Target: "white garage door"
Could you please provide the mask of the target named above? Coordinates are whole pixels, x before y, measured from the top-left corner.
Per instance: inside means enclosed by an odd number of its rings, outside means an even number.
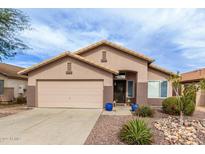
[[[38,107],[62,107],[81,108],[102,108],[103,106],[103,81],[38,81]]]

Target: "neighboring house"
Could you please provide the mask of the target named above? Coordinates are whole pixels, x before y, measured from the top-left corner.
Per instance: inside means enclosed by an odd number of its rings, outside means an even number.
[[[205,78],[205,68],[201,69],[200,69],[184,73],[181,74],[182,80],[181,78],[182,82],[182,83],[186,84],[184,85],[191,83],[198,83],[200,80]],[[196,99],[196,105],[199,106],[205,106],[205,91],[203,90],[201,90],[197,92]]]
[[[102,108],[104,103],[116,101],[117,104],[124,104],[128,102],[136,102],[140,104],[161,105],[162,100],[167,97],[172,95],[172,87],[168,80],[169,76],[175,74],[152,64],[154,60],[146,56],[116,44],[103,40],[72,53],[68,52],[63,53],[58,56],[28,68],[19,72],[19,74],[28,76],[28,82],[27,101],[29,106],[44,107],[62,107],[85,108]]]
[[[0,64],[0,103],[3,102],[7,102],[12,101],[20,95],[25,95],[25,89],[27,85],[27,76],[21,75],[20,75],[17,73],[25,68],[23,68],[12,65],[1,63]]]

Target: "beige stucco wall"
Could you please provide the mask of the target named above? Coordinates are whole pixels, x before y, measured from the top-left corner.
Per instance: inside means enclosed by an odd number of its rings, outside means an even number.
[[[205,90],[199,90],[196,95],[196,105],[199,106],[205,106]]]
[[[100,46],[87,52],[80,54],[82,56],[93,61],[95,61],[102,64],[103,65],[109,67],[118,71],[125,70],[129,70],[138,72],[138,82],[147,82],[147,61],[140,59],[128,54],[108,46],[103,45],[105,46]],[[103,63],[102,61],[101,63],[102,55],[102,51],[106,51],[107,62]]]
[[[19,86],[21,86],[25,88],[26,90],[27,84],[28,81],[26,80],[12,79],[8,79],[7,83],[7,87],[13,87],[14,89],[14,96],[15,98],[19,96],[19,91],[20,93],[19,89]],[[25,95],[25,93],[22,94]]]
[[[27,80],[15,79],[9,78],[5,76],[0,74],[0,80],[4,80],[4,87],[7,88],[14,88],[14,94],[13,94],[15,98],[19,96],[19,86],[22,86],[23,85],[26,89],[27,85]]]
[[[29,79],[28,83],[29,88],[28,95],[36,98],[28,99],[29,106],[33,106],[34,102],[37,106],[37,80],[42,79],[67,80],[74,80],[78,79],[81,80],[89,79],[87,80],[104,79],[103,83],[104,89],[108,89],[110,92],[105,95],[104,96],[104,101],[112,101],[113,97],[113,74],[85,63],[75,59],[73,58],[68,57],[61,59],[36,70],[35,70],[28,74]],[[72,74],[66,74],[67,68],[67,62],[71,62],[72,72]],[[35,90],[35,92],[32,91]]]
[[[112,80],[113,75],[110,73],[103,70],[90,65],[72,58],[67,57],[62,59],[61,59],[45,66],[36,70],[35,70],[28,74],[29,78],[28,81],[28,85],[31,86],[35,86],[36,84],[36,80],[39,79],[104,79],[104,86],[112,86],[113,83]],[[67,68],[67,62],[71,62],[72,68],[72,74],[66,74]]]
[[[84,53],[80,54],[80,56],[82,56],[93,61],[95,61],[102,64],[103,65],[109,67],[118,71],[133,71],[137,73],[136,79],[137,83],[136,97],[139,104],[142,104],[147,103],[147,82],[148,76],[147,69],[148,65],[147,61],[135,57],[129,54],[123,52],[114,48],[104,45],[103,45]],[[106,51],[107,62],[101,62],[102,56],[102,51]]]

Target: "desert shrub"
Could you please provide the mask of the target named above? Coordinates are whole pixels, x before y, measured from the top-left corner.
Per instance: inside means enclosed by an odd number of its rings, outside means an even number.
[[[176,97],[170,97],[166,99],[162,102],[162,108],[165,113],[172,115],[179,115],[180,113],[180,104],[179,99],[178,101]],[[181,106],[183,113],[183,114],[188,116],[192,115],[195,110],[195,100],[194,102],[195,97],[191,97],[181,96],[180,98],[181,104],[182,102]]]
[[[26,102],[26,97],[20,96],[19,95],[16,99],[16,103],[19,104],[26,104],[27,100]]]
[[[149,129],[147,125],[143,120],[135,119],[130,121],[126,124],[124,124],[120,132],[120,139],[124,142],[131,145],[137,144],[135,145],[146,145],[151,144],[152,140],[151,141],[152,135],[151,130]]]
[[[184,112],[183,110],[184,115],[185,115],[189,116],[192,115],[195,110],[195,103],[194,102],[190,102],[186,104],[185,103]]]
[[[195,96],[192,97],[188,96],[189,97],[184,96],[182,97],[181,98],[183,105],[183,114],[188,116],[192,115],[195,110]]]
[[[180,113],[180,106],[179,102],[176,97],[170,97],[166,98],[165,100],[163,100],[162,104],[162,108],[165,113],[172,115],[179,115]]]
[[[135,115],[143,117],[153,117],[154,113],[154,110],[149,106],[141,106],[136,110]]]

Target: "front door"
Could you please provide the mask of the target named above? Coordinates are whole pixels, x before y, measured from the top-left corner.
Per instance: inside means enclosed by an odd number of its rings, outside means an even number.
[[[114,99],[116,102],[117,103],[125,103],[126,95],[125,96],[126,92],[126,80],[115,80],[114,83]]]

